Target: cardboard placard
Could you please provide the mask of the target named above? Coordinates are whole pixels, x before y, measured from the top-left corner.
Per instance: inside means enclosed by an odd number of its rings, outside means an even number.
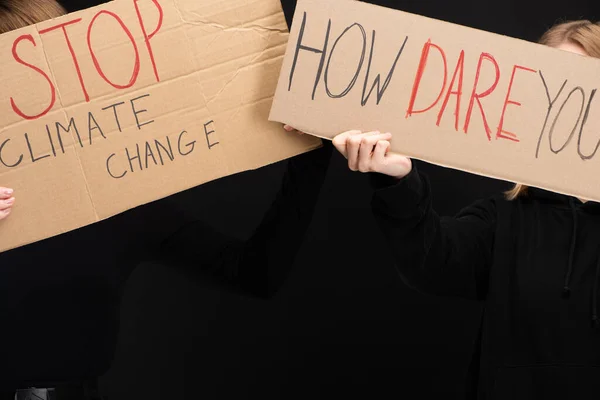
[[[0,223],[0,252],[102,220],[126,210],[218,178],[285,159],[319,146],[319,139],[284,133],[280,124],[268,122],[268,115],[288,36],[287,27],[279,0],[119,0],[2,35],[0,41],[3,77],[0,82],[0,186],[14,188],[17,201],[9,218]]]
[[[329,138],[351,129],[376,130],[393,133],[391,151],[440,165],[594,200],[600,200],[600,155],[596,155],[600,142],[600,96],[595,96],[600,80],[600,60],[532,43],[382,7],[348,0],[299,0],[270,116],[270,120],[284,122],[320,137]]]

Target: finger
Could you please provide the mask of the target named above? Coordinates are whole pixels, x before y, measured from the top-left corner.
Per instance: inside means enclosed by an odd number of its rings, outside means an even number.
[[[364,172],[369,172],[371,167],[374,148],[378,141],[383,140],[387,140],[391,139],[391,135],[386,133],[387,134],[376,134],[364,136],[361,143],[359,151],[358,166],[359,171]]]
[[[358,135],[354,135],[350,137],[347,141],[346,147],[348,156],[348,162],[349,168],[353,171],[357,171],[359,168],[359,153],[361,150],[361,145],[365,137],[373,136],[381,134],[377,131],[372,131],[374,132],[370,132]],[[370,155],[370,152],[367,153]]]
[[[373,155],[376,145],[381,141],[386,141],[392,138],[390,133],[384,133],[386,134],[381,134],[366,136],[362,139],[359,152],[358,169],[362,172],[370,172],[373,161]]]
[[[358,135],[354,135],[349,137],[346,142],[346,150],[348,162],[348,166],[350,170],[354,171],[358,171],[358,155],[360,148],[360,144],[364,135],[363,133]]]
[[[379,146],[386,149],[386,153],[390,143],[389,141],[392,137],[392,135],[388,133],[378,135],[375,135],[364,138],[360,148],[360,154],[358,167],[361,172],[371,172],[376,171],[385,163],[385,159],[378,154],[376,156],[375,152]]]
[[[14,205],[15,199],[14,197],[6,200],[0,200],[0,211],[3,211],[10,208]]]
[[[361,145],[370,146],[373,148],[370,150],[374,150],[375,145],[380,141],[389,141],[392,137],[391,133],[372,133],[374,134],[366,135],[363,137]]]
[[[334,146],[344,157],[348,158],[347,153],[347,142],[348,138],[363,133],[358,130],[350,130],[352,131],[347,131],[335,136],[332,142]]]
[[[390,142],[387,140],[382,140],[378,141],[375,147],[373,154],[373,160],[376,165],[381,166],[385,163],[385,158],[391,146]]]
[[[285,124],[284,126],[284,130],[289,131],[287,132],[291,132],[295,130],[295,128],[294,128],[289,125]]]
[[[4,219],[9,216],[11,212],[11,208],[8,208],[8,209],[1,211],[0,212],[0,221]]]
[[[13,190],[9,188],[6,188],[0,187],[0,199],[9,199],[13,194]]]

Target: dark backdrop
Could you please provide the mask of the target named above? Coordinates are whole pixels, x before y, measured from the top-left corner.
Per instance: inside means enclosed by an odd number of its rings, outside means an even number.
[[[466,301],[428,297],[411,291],[400,282],[383,247],[369,208],[369,192],[365,176],[348,171],[341,156],[336,155],[308,236],[291,277],[281,292],[271,301],[254,300],[226,293],[187,272],[164,265],[141,264],[128,281],[121,313],[122,325],[117,353],[112,368],[101,380],[102,391],[112,399],[264,398],[338,398],[359,393],[374,398],[461,399],[465,374],[480,315],[480,305]],[[571,0],[567,2],[550,2],[546,0],[510,0],[494,2],[481,0],[415,0],[381,1],[377,4],[532,41],[559,19],[600,18],[600,6],[596,0]],[[220,180],[177,195],[176,199],[203,218],[234,235],[244,237],[257,224],[277,188],[284,165],[279,164]],[[452,214],[475,199],[509,188],[505,183],[420,163],[432,182],[435,206],[440,214]],[[71,11],[99,3],[91,0],[67,0],[63,2]],[[284,0],[284,8],[289,22],[293,13],[294,1]]]

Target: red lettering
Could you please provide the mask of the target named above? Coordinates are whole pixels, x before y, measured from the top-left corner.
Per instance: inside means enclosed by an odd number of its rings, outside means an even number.
[[[95,68],[103,79],[112,86],[118,89],[125,89],[134,85],[139,74],[140,66],[140,61],[138,49],[132,34],[121,19],[116,14],[106,10],[102,10],[95,15],[88,28],[87,38],[88,46]],[[91,32],[95,21],[101,14],[107,14],[114,18],[121,26],[133,45],[135,52],[135,63],[130,81],[126,85],[115,84],[108,79],[101,68],[98,60],[92,49],[91,40]]]
[[[482,53],[479,60],[476,72],[476,75],[472,93],[470,99],[469,105],[464,126],[464,132],[467,133],[470,122],[471,114],[475,99],[476,100],[481,112],[485,129],[489,140],[491,140],[491,131],[486,119],[484,110],[482,105],[480,99],[489,95],[494,91],[498,83],[500,76],[500,72],[499,67],[494,57],[487,53]],[[476,93],[483,60],[488,60],[492,62],[495,68],[495,79],[493,85],[485,91],[481,93]]]
[[[444,51],[438,46],[432,43],[429,39],[425,45],[424,45],[419,65],[417,71],[407,112],[406,117],[407,118],[415,113],[423,113],[434,107],[440,99],[445,89],[447,80],[447,63]],[[424,71],[426,67],[429,55],[429,51],[432,46],[437,49],[442,57],[444,65],[444,79],[442,87],[438,96],[433,104],[426,108],[421,110],[414,110],[414,105]]]
[[[447,94],[445,98],[441,109],[439,113],[436,125],[439,126],[442,117],[448,102],[450,95],[457,95],[456,101],[456,105],[454,114],[455,116],[455,130],[458,131],[459,115],[460,106],[460,102],[462,94],[463,79],[464,67],[464,50],[462,50],[459,57]],[[457,76],[460,70],[458,82],[458,87],[456,91],[452,91]]]
[[[515,74],[518,69],[524,70],[536,73],[537,71],[532,69],[516,65],[514,65],[508,89],[501,116],[499,124],[496,135],[496,139],[501,138],[508,139],[519,143],[519,140],[516,135],[516,134],[503,130],[504,118],[507,106],[510,104],[518,106],[521,106],[521,103],[514,101],[510,100],[510,96],[514,80]]]
[[[51,110],[55,103],[56,99],[56,91],[54,85],[51,80],[45,72],[39,68],[22,60],[17,53],[17,47],[19,43],[23,40],[27,40],[31,42],[35,48],[36,44],[34,38],[29,34],[27,35],[23,35],[17,38],[13,44],[12,51],[13,56],[15,60],[19,63],[28,67],[41,74],[47,81],[50,86],[51,92],[51,100],[49,106],[45,109],[40,114],[34,115],[27,115],[21,111],[19,107],[16,104],[13,97],[10,98],[12,108],[16,114],[23,118],[27,120],[33,120],[41,117],[47,114]]]
[[[148,34],[147,33],[141,14],[138,4],[138,0],[134,0],[135,7],[142,31],[144,36],[149,55],[152,63],[154,72],[157,82],[161,81],[160,80],[154,56],[152,47],[150,41],[159,30],[162,26],[163,20],[163,10],[158,1],[159,0],[152,0],[156,6],[158,10],[159,14],[159,18],[156,29],[152,33]]]
[[[73,48],[69,37],[66,30],[66,26],[80,22],[81,18],[64,23],[39,31],[40,35],[53,31],[60,28],[62,29],[67,45],[74,63],[74,64],[82,90],[84,94],[86,102],[90,101],[89,95],[86,89],[80,67],[77,59],[76,54]]]

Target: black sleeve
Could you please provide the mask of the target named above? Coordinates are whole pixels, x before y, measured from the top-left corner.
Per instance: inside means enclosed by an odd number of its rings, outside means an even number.
[[[440,217],[432,208],[430,185],[428,179],[413,166],[411,173],[402,179],[396,181],[379,174],[373,174],[371,178],[375,191],[372,201],[372,207],[376,220],[390,247],[395,264],[403,281],[411,287],[423,293],[445,296],[455,296],[480,300],[486,297],[489,271],[491,265],[496,221],[496,212],[495,201],[491,199],[479,201],[464,209],[454,217]]]
[[[195,266],[211,273],[213,277],[246,293],[261,297],[270,297],[278,290],[288,275],[307,231],[327,172],[333,145],[325,140],[321,148],[290,158],[278,193],[259,225],[249,239],[244,241],[236,240],[208,227],[200,221],[190,222],[173,234],[161,244],[160,253],[193,261]]]

